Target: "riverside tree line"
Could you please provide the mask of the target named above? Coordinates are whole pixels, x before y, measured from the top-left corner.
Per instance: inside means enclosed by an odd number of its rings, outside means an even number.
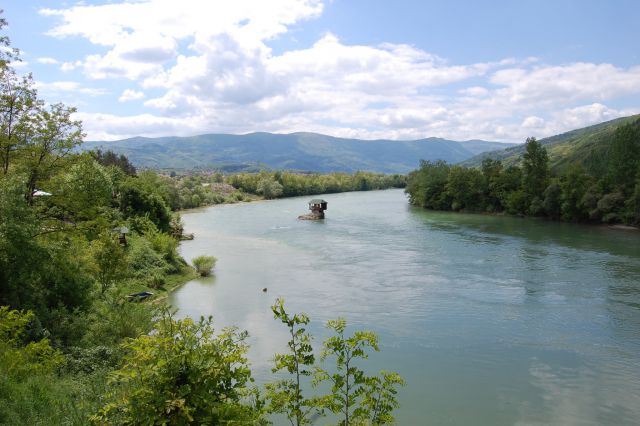
[[[310,424],[312,420],[331,412],[341,425],[393,423],[392,411],[397,407],[396,390],[403,382],[396,373],[365,374],[361,362],[378,347],[376,335],[367,331],[348,334],[343,319],[328,323],[332,335],[315,351],[306,328],[310,319],[304,314],[289,315],[280,300],[272,308],[275,319],[282,322],[291,338],[283,354],[274,356],[274,372],[280,372],[267,387],[255,387],[247,357],[246,332],[233,329],[215,330],[211,319],[179,319],[161,303],[134,302],[125,297],[130,293],[151,290],[159,294],[196,275],[176,251],[183,227],[173,209],[185,207],[172,186],[177,181],[150,171],[138,172],[124,157],[109,153],[77,153],[83,138],[82,124],[73,119],[74,109],[61,104],[49,105],[39,98],[32,76],[19,76],[12,65],[20,58],[6,37],[0,37],[0,424],[56,425],[117,424],[139,425],[162,424],[269,424],[272,416],[282,416],[295,425]],[[313,384],[328,391],[310,393]],[[0,29],[7,24],[0,18]]]
[[[408,174],[406,191],[412,204],[429,209],[497,213],[503,212],[514,215],[535,216],[571,222],[616,223],[640,225],[640,119],[617,128],[603,157],[591,162],[586,166],[574,164],[557,173],[551,173],[546,149],[534,137],[526,140],[526,151],[521,158],[521,166],[504,167],[499,160],[485,159],[480,169],[451,165],[441,161],[434,162],[422,161],[419,169]]]

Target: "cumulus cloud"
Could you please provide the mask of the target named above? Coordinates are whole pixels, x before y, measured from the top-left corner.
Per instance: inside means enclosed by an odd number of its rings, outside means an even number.
[[[146,96],[143,92],[130,89],[125,89],[121,95],[118,99],[119,102],[127,102],[129,101],[142,99]]]
[[[35,84],[38,89],[48,94],[53,94],[68,93],[81,94],[91,96],[100,96],[108,93],[105,89],[85,87],[75,81],[56,81],[52,82],[39,82]]]
[[[322,13],[323,3],[319,0],[240,0],[222,3],[205,0],[184,0],[178,9],[171,0],[142,0],[98,5],[79,5],[64,9],[45,9],[40,12],[59,21],[48,33],[55,37],[81,37],[96,45],[95,52],[62,65],[61,70],[81,69],[88,79],[133,80],[153,96],[144,102],[145,114],[122,118],[114,114],[86,114],[85,127],[94,140],[99,135],[109,139],[138,135],[189,134],[211,132],[244,133],[254,131],[315,131],[339,136],[371,138],[418,138],[436,136],[458,139],[483,138],[493,140],[518,141],[530,136],[545,137],[557,132],[640,111],[640,103],[624,110],[610,106],[616,98],[640,95],[640,66],[621,68],[610,64],[578,63],[547,65],[540,57],[508,58],[492,62],[457,64],[408,44],[357,45],[344,43],[336,34],[326,33],[310,45],[276,54],[269,47],[272,40]],[[121,102],[144,98],[144,93],[126,89],[117,100]]]
[[[83,62],[79,60],[71,62],[64,62],[60,67],[61,71],[66,72],[72,71],[79,67],[83,66]]]
[[[36,59],[38,63],[52,65],[59,64],[59,61],[54,58],[48,57],[41,57]]]

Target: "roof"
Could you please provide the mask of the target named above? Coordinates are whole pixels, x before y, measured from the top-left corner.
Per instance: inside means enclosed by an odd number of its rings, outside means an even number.
[[[35,191],[31,194],[34,196],[50,196],[53,194],[40,190],[33,190]]]
[[[309,204],[315,204],[328,203],[325,200],[321,199],[313,199],[309,201]]]
[[[118,232],[124,234],[129,233],[129,229],[125,226],[119,226],[121,227],[116,227],[111,231],[116,232]]]

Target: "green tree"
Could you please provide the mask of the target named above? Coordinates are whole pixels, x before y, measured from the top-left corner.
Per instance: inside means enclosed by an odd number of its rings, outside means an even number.
[[[128,276],[129,266],[127,262],[126,255],[118,240],[117,236],[107,231],[102,233],[98,239],[92,242],[92,256],[94,261],[96,278],[100,286],[101,294],[104,295],[106,291],[119,281]]]
[[[451,201],[451,209],[455,211],[462,209],[473,210],[483,210],[484,178],[479,170],[466,168],[458,166],[453,166],[450,170],[445,188],[448,196]]]
[[[112,179],[108,171],[88,155],[79,155],[68,169],[57,176],[52,181],[50,187],[55,188],[53,196],[49,198],[50,203],[62,210],[62,218],[76,222],[96,219],[111,206],[113,191]]]
[[[80,121],[74,120],[70,117],[77,109],[67,107],[62,104],[54,104],[47,109],[39,107],[33,118],[33,134],[24,147],[21,157],[20,167],[27,177],[27,198],[31,204],[33,200],[33,193],[37,185],[49,179],[69,165],[68,160],[72,155],[73,151],[82,141],[83,135]]]
[[[526,151],[523,155],[522,167],[523,171],[523,189],[527,197],[528,203],[532,202],[534,198],[543,199],[543,194],[548,184],[549,175],[548,156],[546,149],[534,137],[527,138],[525,145]]]
[[[37,109],[42,107],[42,102],[37,99],[37,95],[31,75],[20,78],[10,66],[6,65],[0,58],[0,97],[0,161],[3,174],[7,174],[12,163],[19,150],[25,147],[33,135],[32,122]]]
[[[628,195],[634,190],[636,174],[640,166],[640,120],[620,127],[616,130],[608,151],[608,177],[616,192],[620,192],[624,195]]]
[[[450,204],[446,194],[446,188],[450,167],[446,162],[442,161],[433,162],[421,160],[419,169],[410,173],[407,179],[407,186],[405,191],[409,196],[410,202],[414,205],[426,208],[441,210],[446,210],[450,208]]]
[[[558,219],[561,214],[561,187],[559,182],[554,178],[544,192],[543,207],[546,215],[551,218]]]
[[[485,181],[485,193],[486,207],[488,211],[501,211],[503,208],[500,195],[501,190],[500,185],[500,177],[503,171],[503,164],[498,160],[494,160],[490,158],[487,158],[482,161],[481,171]]]
[[[582,221],[587,219],[589,215],[587,209],[583,203],[585,195],[591,183],[591,179],[580,166],[572,166],[562,175],[560,183],[561,193],[561,209],[562,219],[566,221]]]
[[[260,179],[257,184],[256,191],[259,194],[264,196],[265,198],[270,199],[276,198],[283,194],[283,188],[281,184],[277,180],[270,176],[267,176]]]
[[[359,360],[367,359],[369,350],[379,351],[377,334],[369,331],[357,331],[350,337],[345,336],[346,322],[343,318],[327,322],[327,327],[335,333],[324,342],[324,349],[321,355],[323,361],[330,357],[335,358],[335,368],[331,371],[321,368],[316,368],[315,383],[329,382],[332,392],[324,398],[324,403],[327,409],[340,416],[340,425],[344,426],[366,424],[375,424],[379,425],[393,422],[392,410],[398,406],[395,397],[396,392],[395,387],[404,383],[398,374],[384,372],[381,379],[369,377],[355,364]]]
[[[276,354],[274,358],[275,366],[272,370],[273,374],[285,369],[294,379],[282,379],[266,385],[266,398],[270,403],[268,408],[270,412],[285,414],[292,425],[296,426],[311,424],[311,414],[320,412],[317,398],[304,398],[301,380],[312,375],[311,369],[316,361],[311,344],[312,339],[305,328],[310,322],[309,317],[303,313],[295,314],[291,316],[285,311],[283,299],[277,299],[276,303],[271,307],[275,318],[281,321],[287,327],[290,337],[288,344],[289,352],[285,354]]]
[[[175,425],[198,424],[263,424],[259,407],[249,401],[251,394],[249,386],[252,379],[246,356],[247,349],[246,332],[239,332],[234,328],[225,329],[219,334],[215,334],[211,317],[195,322],[189,318],[176,320],[170,312],[166,311],[156,325],[155,333],[141,336],[124,344],[127,353],[124,358],[122,367],[113,373],[110,380],[111,389],[106,398],[106,403],[101,410],[92,417],[93,422],[99,424],[168,424]]]
[[[122,183],[119,188],[120,194],[119,198],[120,210],[127,216],[142,217],[147,216],[157,227],[161,231],[166,232],[170,230],[171,218],[171,212],[161,194],[157,192],[157,187],[154,188],[142,179],[138,177],[128,177]]]
[[[397,372],[390,372],[382,370],[379,376],[371,376],[366,379],[366,385],[362,400],[363,411],[366,413],[371,425],[379,425],[392,424],[396,421],[392,412],[400,406],[396,398],[398,386],[405,386],[405,381]]]

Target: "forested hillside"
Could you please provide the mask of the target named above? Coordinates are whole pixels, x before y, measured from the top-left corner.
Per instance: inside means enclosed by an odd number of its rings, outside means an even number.
[[[553,219],[576,222],[619,223],[636,225],[640,223],[640,119],[636,116],[597,126],[588,131],[584,130],[574,132],[573,143],[563,136],[561,143],[545,145],[531,137],[522,148],[525,152],[516,160],[512,157],[505,157],[505,162],[486,157],[478,168],[435,162],[423,161],[419,169],[409,174],[406,189],[412,204],[429,209],[484,212],[505,212],[511,214],[547,217]],[[552,157],[548,153],[548,149],[555,153]],[[552,158],[556,167],[551,168]]]
[[[602,165],[602,158],[606,155],[615,132],[619,127],[640,119],[640,114],[616,119],[591,126],[571,131],[539,140],[540,144],[546,148],[549,158],[549,165],[552,171],[561,171],[570,165],[580,165],[586,168],[596,171]],[[461,163],[461,165],[471,167],[480,167],[484,159],[488,158],[501,161],[504,166],[519,165],[526,150],[524,145],[517,145],[503,150],[485,152]]]
[[[108,142],[87,142],[83,149],[94,149],[111,150],[125,155],[137,166],[147,168],[188,170],[199,169],[218,169],[229,172],[238,171],[256,171],[262,169],[309,171],[322,173],[366,171],[382,173],[406,173],[418,166],[419,159],[442,160],[453,163],[467,159],[481,152],[513,145],[478,140],[459,142],[444,139],[432,138],[410,141],[376,140],[369,141],[365,140],[338,138],[312,133],[275,134],[269,133],[252,133],[244,135],[213,134],[189,137],[137,138]]]

